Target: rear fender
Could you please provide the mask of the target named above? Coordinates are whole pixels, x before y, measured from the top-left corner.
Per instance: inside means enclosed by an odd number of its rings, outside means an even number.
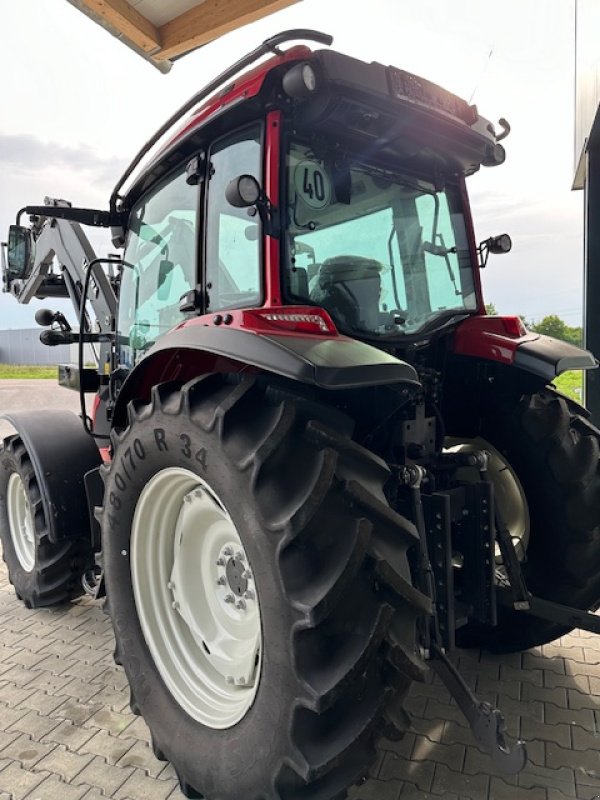
[[[93,440],[84,430],[80,419],[70,412],[57,410],[34,411],[5,413],[0,418],[7,420],[15,429],[22,440],[31,461],[38,483],[45,516],[51,541],[57,543],[73,535],[91,534],[89,513],[85,482],[85,474],[98,468],[102,462],[99,451]]]
[[[474,316],[457,325],[452,349],[456,355],[469,356],[518,368],[550,381],[567,370],[584,370],[596,368],[598,363],[594,356],[588,351],[563,341],[527,330],[519,317],[483,316]]]
[[[269,373],[328,390],[359,388],[369,386],[403,383],[419,387],[418,375],[412,366],[377,348],[345,336],[297,335],[258,332],[230,327],[213,327],[202,325],[188,325],[174,330],[160,339],[137,366],[129,373],[120,390],[113,416],[113,425],[120,426],[126,423],[126,405],[134,398],[148,399],[153,385],[172,380],[182,383],[209,372],[250,373]]]

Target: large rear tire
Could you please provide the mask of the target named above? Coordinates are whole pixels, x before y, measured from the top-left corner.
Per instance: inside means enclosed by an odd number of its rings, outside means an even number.
[[[32,462],[20,436],[14,436],[5,440],[0,456],[0,539],[2,543],[3,558],[7,566],[10,581],[13,585],[17,596],[29,608],[58,605],[79,596],[83,593],[81,578],[89,558],[90,541],[74,534],[57,543],[51,540],[38,480]]]
[[[528,589],[536,596],[580,609],[596,609],[600,603],[600,432],[590,423],[585,409],[548,387],[536,393],[519,397],[500,396],[493,399],[484,416],[481,435],[499,451],[523,487],[529,515],[529,532],[522,568]],[[551,641],[568,632],[568,628],[527,614],[501,608],[497,627],[470,626],[459,634],[459,643],[464,646],[481,645],[503,652],[518,651]]]
[[[164,384],[153,391],[151,404],[130,409],[129,427],[115,441],[115,457],[105,476],[105,502],[101,515],[108,604],[117,642],[117,655],[129,678],[133,709],[143,715],[151,731],[155,753],[173,762],[185,795],[223,800],[327,800],[344,796],[346,788],[367,773],[380,736],[401,736],[409,722],[400,705],[412,679],[422,677],[424,666],[415,654],[415,619],[429,607],[429,600],[412,587],[406,552],[417,539],[413,525],[390,509],[382,489],[390,474],[382,460],[350,441],[347,418],[335,411],[263,388],[250,379],[235,384],[211,375],[180,388]],[[256,635],[259,645],[253,666],[243,654]],[[248,593],[247,607],[237,607]]]

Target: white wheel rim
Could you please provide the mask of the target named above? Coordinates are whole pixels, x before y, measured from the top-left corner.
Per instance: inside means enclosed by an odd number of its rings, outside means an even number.
[[[157,668],[168,689],[187,714],[212,729],[225,729],[238,723],[251,707],[258,688],[261,665],[261,633],[260,612],[253,574],[236,528],[224,505],[208,485],[191,471],[180,468],[167,468],[157,473],[144,488],[136,505],[131,532],[131,572],[135,601],[142,631]]]
[[[12,542],[19,562],[24,571],[32,572],[35,562],[35,542],[33,516],[23,481],[18,473],[13,472],[9,479],[7,490],[7,505],[9,526]]]
[[[459,442],[455,439],[446,439],[446,449],[452,452],[468,452],[485,450],[489,453],[488,466],[488,476],[494,487],[494,500],[515,546],[518,558],[521,562],[526,555],[530,534],[530,517],[528,504],[524,490],[517,475],[501,453],[488,442],[480,437],[466,442]],[[465,467],[459,469],[457,474],[460,479],[474,484],[480,480],[477,468]],[[496,542],[496,563],[502,563],[499,546]]]

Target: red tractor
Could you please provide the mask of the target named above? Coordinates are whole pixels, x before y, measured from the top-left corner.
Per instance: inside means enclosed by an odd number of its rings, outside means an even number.
[[[105,600],[116,638],[115,658],[129,677],[132,709],[145,717],[156,755],[172,761],[186,796],[225,800],[332,800],[367,773],[380,737],[400,738],[410,724],[402,703],[410,684],[435,668],[465,713],[478,742],[506,772],[517,772],[525,762],[524,744],[506,745],[500,711],[476,700],[446,655],[457,643],[517,651],[554,639],[575,626],[599,632],[599,619],[588,612],[600,603],[600,435],[585,410],[553,389],[552,378],[568,369],[592,369],[597,363],[587,351],[528,331],[518,317],[486,316],[479,273],[489,254],[510,249],[507,235],[475,242],[464,179],[481,167],[502,164],[507,122],[499,132],[473,106],[417,75],[327,50],[279,46],[295,38],[331,45],[331,37],[311,31],[291,31],[270,39],[191,99],[148,143],[119,182],[105,211],[75,208],[61,200],[22,209],[5,245],[4,286],[23,303],[34,297],[70,297],[80,316],[76,332],[61,313],[37,312],[45,343],[79,342],[79,365],[60,367],[60,382],[81,392],[82,420],[66,412],[7,414],[16,429],[0,455],[0,532],[11,583],[27,607],[59,604],[86,591]],[[123,258],[95,259],[79,224],[110,226]],[[85,367],[84,345],[95,348],[98,368]],[[86,412],[85,393],[94,395],[91,419]]]

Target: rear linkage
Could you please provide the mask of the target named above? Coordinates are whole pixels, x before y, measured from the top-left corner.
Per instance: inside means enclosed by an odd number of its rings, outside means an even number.
[[[528,758],[525,743],[519,740],[511,748],[505,740],[506,724],[502,711],[476,697],[446,655],[455,645],[455,630],[469,618],[492,625],[497,623],[496,602],[517,611],[527,613],[567,626],[600,633],[600,616],[535,597],[528,591],[514,543],[498,508],[494,506],[492,488],[488,473],[489,454],[483,450],[467,453],[447,453],[442,456],[443,466],[455,469],[466,465],[479,470],[480,483],[428,494],[422,493],[422,484],[428,477],[427,470],[415,465],[397,468],[398,482],[409,490],[411,510],[420,538],[416,572],[419,589],[432,600],[433,616],[421,622],[419,634],[422,655],[438,675],[467,719],[477,744],[491,757],[497,769],[507,774],[516,774],[524,768]],[[497,585],[495,562],[495,544],[497,540],[507,580],[507,586]],[[461,515],[460,556],[452,552],[451,524]],[[462,603],[454,599],[454,567],[460,565],[462,577]]]

